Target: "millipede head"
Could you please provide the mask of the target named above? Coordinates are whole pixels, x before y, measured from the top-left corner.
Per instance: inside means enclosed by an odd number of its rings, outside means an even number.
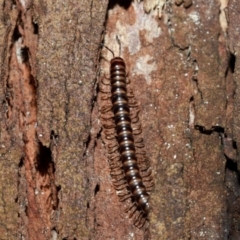
[[[111,67],[115,66],[119,66],[124,67],[124,70],[126,66],[124,60],[120,57],[115,57],[111,60],[110,65]]]

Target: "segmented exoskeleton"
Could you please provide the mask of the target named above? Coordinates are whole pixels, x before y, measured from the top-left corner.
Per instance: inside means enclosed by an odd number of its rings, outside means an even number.
[[[123,169],[128,187],[137,205],[141,209],[145,216],[147,216],[149,211],[149,205],[148,200],[149,196],[143,183],[138,166],[132,128],[131,125],[130,110],[129,110],[127,93],[126,84],[126,71],[125,64],[123,59],[119,57],[116,57],[111,60],[110,66],[111,84],[111,98],[113,106],[112,110],[114,114],[115,127],[116,127],[117,140],[119,145],[118,149],[120,154],[120,158],[123,166]]]
[[[127,93],[126,66],[124,60],[120,57],[113,57],[110,63],[110,76],[111,98],[112,106],[107,106],[100,111],[104,113],[112,111],[113,115],[114,124],[110,125],[104,124],[105,129],[115,128],[115,133],[110,133],[106,130],[105,132],[107,139],[117,139],[118,145],[116,146],[113,144],[109,145],[110,165],[112,172],[116,172],[116,169],[121,171],[119,175],[121,176],[119,183],[115,182],[114,185],[117,190],[122,189],[121,186],[124,185],[127,187],[128,193],[120,196],[120,200],[124,200],[130,197],[133,201],[133,204],[127,211],[134,207],[140,212],[138,216],[135,220],[135,225],[142,226],[145,222],[148,216],[149,210],[149,195],[143,182],[143,178],[150,182],[152,181],[151,174],[147,170],[149,166],[143,167],[145,164],[145,160],[141,162],[137,156],[142,154],[144,159],[146,157],[144,152],[138,154],[135,147],[137,146],[141,148],[144,146],[141,139],[137,141],[134,141],[134,132],[132,126],[132,122],[137,122],[139,117],[137,117],[139,110],[133,120],[133,118],[130,112],[130,106],[135,105],[129,101],[129,93]],[[120,158],[121,166],[117,165],[115,159]],[[117,150],[119,154],[118,156],[111,156]],[[134,130],[141,132],[141,128],[140,126]],[[146,176],[142,176],[144,171]],[[104,119],[112,119],[101,117]],[[130,217],[134,214],[132,213]]]

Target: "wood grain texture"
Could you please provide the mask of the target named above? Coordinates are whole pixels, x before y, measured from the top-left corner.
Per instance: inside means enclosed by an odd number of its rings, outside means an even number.
[[[86,221],[90,221],[87,213],[88,207],[92,208],[94,203],[91,199],[93,194],[96,183],[94,179],[92,169],[93,169],[92,150],[87,148],[90,141],[91,119],[91,114],[94,94],[96,85],[97,61],[97,54],[103,28],[103,21],[106,13],[107,1],[72,1],[68,2],[58,1],[39,1],[35,8],[40,9],[39,30],[39,41],[37,57],[38,85],[38,134],[39,140],[44,146],[51,147],[52,154],[56,169],[55,174],[55,184],[60,190],[58,194],[59,202],[58,207],[52,217],[53,225],[59,233],[58,238],[67,238],[88,239],[89,235],[93,233],[93,218],[91,227],[86,225]]]
[[[0,184],[1,198],[0,202],[1,210],[1,225],[0,230],[2,239],[61,239],[65,238],[88,239],[93,232],[94,219],[87,215],[88,209],[94,207],[92,197],[96,183],[93,176],[93,164],[90,140],[92,105],[95,93],[98,59],[98,52],[107,6],[107,1],[71,1],[67,2],[57,1],[9,1],[1,2],[0,24],[1,38],[0,48],[1,52],[1,91],[0,96],[2,105],[1,112],[1,179]],[[87,228],[86,221],[90,222]]]
[[[233,97],[232,106],[232,134],[231,136],[235,142],[235,147],[236,153],[231,151],[228,155],[231,160],[229,163],[232,168],[233,166],[235,170],[235,174],[231,174],[231,172],[227,171],[227,176],[226,180],[228,188],[228,201],[232,204],[229,204],[229,215],[231,227],[230,228],[229,239],[237,239],[240,235],[239,230],[240,218],[239,209],[240,199],[239,184],[236,180],[239,175],[240,163],[240,114],[240,57],[240,30],[239,26],[240,22],[240,5],[239,1],[233,0],[229,0],[227,9],[226,10],[228,22],[228,46],[230,51],[229,62],[230,69],[229,70],[229,75],[233,83],[233,87],[232,88],[234,92]]]
[[[23,143],[21,135],[18,135],[20,126],[19,125],[20,122],[18,117],[16,117],[16,106],[10,106],[8,101],[11,96],[11,92],[9,88],[13,89],[15,86],[11,85],[7,89],[7,79],[19,79],[16,59],[11,57],[13,52],[12,45],[12,37],[17,20],[18,11],[15,9],[11,9],[11,2],[0,1],[0,34],[1,38],[0,43],[0,51],[1,55],[0,62],[0,99],[1,103],[0,120],[0,176],[1,174],[0,183],[0,190],[1,194],[0,201],[0,234],[2,239],[16,239],[20,238],[19,227],[19,220],[18,216],[19,210],[18,198],[19,186],[18,182],[19,166],[22,156],[22,147]],[[10,108],[14,116],[9,122],[8,120],[8,116]],[[23,200],[22,205],[26,204]]]
[[[239,16],[240,12],[240,5],[239,1],[234,0],[230,0],[228,4],[228,21],[229,19],[228,34],[229,46],[231,53],[235,56],[234,63],[234,68],[233,70],[234,72],[233,76],[235,84],[234,106],[233,125],[233,135],[237,145],[237,160],[239,163],[240,159],[240,150],[239,152],[240,146],[240,119],[239,115],[240,111],[240,62],[239,58],[240,52],[240,32],[239,28],[240,18]]]

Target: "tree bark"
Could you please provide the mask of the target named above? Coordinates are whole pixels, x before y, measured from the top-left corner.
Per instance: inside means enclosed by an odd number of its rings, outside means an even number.
[[[140,1],[49,1],[45,0],[27,1],[2,1],[0,20],[1,82],[0,95],[2,106],[1,111],[0,160],[0,234],[2,239],[171,239],[239,239],[239,153],[238,89],[239,69],[239,4],[237,0],[223,1],[215,0],[207,1],[150,0]],[[101,96],[110,96],[101,92],[102,81],[109,79],[109,67],[113,54],[106,47],[99,51],[101,41],[117,56],[121,56],[126,63],[129,85],[139,106],[142,133],[154,180],[154,186],[150,195],[150,211],[148,227],[140,229],[133,225],[133,219],[123,210],[130,205],[129,201],[120,202],[111,175],[108,150],[111,143],[106,137],[101,111],[107,105]]]
[[[94,192],[93,164],[92,153],[88,156],[90,137],[92,104],[95,94],[98,56],[97,56],[107,8],[107,1],[73,1],[69,2],[59,1],[1,1],[1,36],[3,36],[1,45],[2,59],[1,78],[2,82],[1,93],[2,110],[1,115],[1,196],[1,224],[1,239],[88,239],[93,233],[93,226],[86,223],[89,206]]]

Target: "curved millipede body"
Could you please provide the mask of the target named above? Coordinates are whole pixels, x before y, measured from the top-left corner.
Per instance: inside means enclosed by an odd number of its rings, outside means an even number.
[[[138,208],[144,216],[147,216],[149,212],[149,205],[148,201],[149,195],[147,192],[142,179],[138,165],[134,143],[133,132],[131,124],[130,112],[127,94],[126,81],[126,69],[125,64],[123,59],[119,57],[114,57],[111,61],[110,71],[111,81],[111,91],[112,109],[114,116],[115,126],[118,144],[118,148],[120,155],[120,159],[122,163],[122,166],[128,188]]]

